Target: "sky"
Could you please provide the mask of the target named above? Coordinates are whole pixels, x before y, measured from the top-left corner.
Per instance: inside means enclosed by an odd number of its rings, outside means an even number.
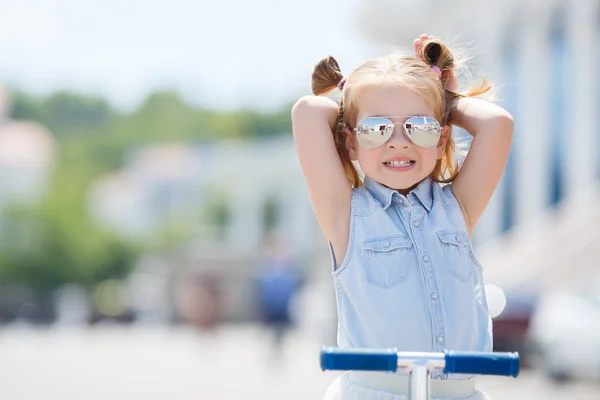
[[[348,73],[372,56],[380,55],[382,46],[373,42],[358,28],[357,17],[366,0],[216,0],[0,0],[0,82],[35,95],[45,95],[57,90],[68,90],[105,97],[119,109],[133,109],[151,92],[158,89],[177,89],[190,102],[209,108],[228,109],[247,107],[266,110],[275,109],[310,91],[310,76],[313,66],[321,57],[331,54],[337,58],[343,71]]]

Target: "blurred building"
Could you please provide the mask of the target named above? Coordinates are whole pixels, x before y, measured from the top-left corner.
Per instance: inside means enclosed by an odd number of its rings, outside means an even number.
[[[593,0],[537,0],[496,2],[491,0],[418,1],[365,0],[359,24],[366,33],[383,47],[393,48],[398,42],[412,45],[412,39],[426,32],[472,51],[471,65],[494,83],[498,89],[498,101],[513,114],[516,122],[514,144],[503,179],[477,229],[474,239],[490,280],[509,288],[526,286],[530,288],[557,286],[583,279],[596,269],[600,258],[600,215],[597,211],[600,176],[600,136],[597,127],[600,104],[600,81],[595,64],[600,60],[600,2]]]
[[[231,254],[251,254],[259,249],[268,231],[277,230],[283,232],[298,254],[314,249],[314,233],[317,228],[290,135],[286,138],[253,142],[241,141],[221,142],[196,146],[188,145],[154,145],[142,148],[132,154],[123,169],[101,178],[92,188],[89,204],[93,213],[99,221],[124,235],[140,241],[153,240],[169,223],[180,223],[191,229],[190,236],[204,239],[209,248],[214,245],[225,246]]]
[[[174,145],[164,146],[154,145],[135,151],[129,158],[123,168],[101,178],[93,185],[90,196],[90,207],[92,212],[103,224],[130,239],[143,242],[153,240],[164,228],[165,223],[181,215],[194,219],[198,218],[196,183],[200,160],[193,148],[183,145]]]
[[[9,92],[0,84],[0,208],[5,205],[13,203],[26,203],[35,201],[43,193],[51,174],[55,156],[56,144],[54,137],[46,128],[37,123],[29,121],[12,120],[8,116],[12,107]]]

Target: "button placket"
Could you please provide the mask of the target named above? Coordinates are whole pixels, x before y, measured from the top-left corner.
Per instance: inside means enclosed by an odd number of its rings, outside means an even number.
[[[415,240],[415,249],[422,268],[425,273],[425,285],[426,289],[430,294],[429,308],[433,316],[433,343],[436,351],[443,351],[446,345],[443,333],[445,329],[443,319],[443,315],[440,302],[438,301],[439,297],[439,293],[436,274],[432,266],[431,259],[427,246],[427,242],[423,236],[423,219],[425,216],[422,211],[415,206],[415,210],[408,206],[402,208],[411,213],[412,217],[409,221],[410,227]],[[442,372],[440,375],[438,379],[442,379]]]

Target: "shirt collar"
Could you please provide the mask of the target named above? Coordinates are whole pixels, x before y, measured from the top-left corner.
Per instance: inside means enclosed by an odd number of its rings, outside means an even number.
[[[384,210],[388,208],[393,200],[394,196],[401,197],[400,193],[396,190],[387,187],[365,176],[365,187],[382,206]],[[409,198],[413,194],[424,207],[425,207],[428,212],[430,211],[433,203],[433,190],[431,178],[427,177],[416,186],[406,197]]]

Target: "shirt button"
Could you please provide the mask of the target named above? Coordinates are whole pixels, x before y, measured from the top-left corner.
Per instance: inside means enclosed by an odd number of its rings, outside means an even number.
[[[462,236],[458,235],[456,235],[456,238],[457,242],[460,242],[458,243],[462,242],[463,239]]]
[[[402,198],[400,198],[399,201],[400,204],[404,204],[404,199]]]
[[[431,297],[434,301],[435,300],[438,298],[438,294],[435,292],[434,291],[431,295]]]
[[[383,244],[384,249],[385,248],[389,248],[390,244],[390,243],[389,241],[385,241]]]
[[[413,224],[415,227],[419,227],[420,223],[418,220],[415,220],[413,223]]]
[[[442,343],[443,342],[443,338],[442,336],[438,336],[436,339],[438,343]]]
[[[429,257],[428,255],[424,255],[422,258],[424,262],[428,262],[429,261]]]

